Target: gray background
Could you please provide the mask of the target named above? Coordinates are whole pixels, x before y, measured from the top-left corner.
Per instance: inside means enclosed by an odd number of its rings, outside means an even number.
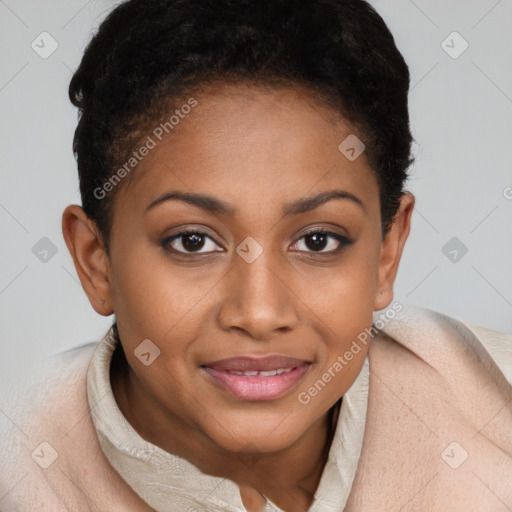
[[[396,287],[396,298],[498,330],[512,333],[512,68],[510,64],[512,33],[512,2],[508,0],[429,0],[376,0],[372,3],[388,24],[410,68],[412,77],[410,107],[416,160],[408,187],[418,198],[411,233],[403,258]],[[79,202],[77,172],[71,149],[77,113],[66,98],[69,81],[91,32],[114,4],[105,0],[85,2],[76,0],[56,1],[0,0],[0,109],[0,163],[1,167],[0,216],[2,238],[0,284],[0,384],[9,377],[17,363],[40,360],[50,354],[102,337],[113,320],[94,313],[78,281],[61,233],[61,214],[66,204]],[[31,48],[32,41],[42,46],[40,34],[45,30],[59,43],[56,51],[45,60]],[[55,247],[57,253],[36,256],[47,241],[39,242],[45,236]],[[449,35],[456,30],[469,45],[466,51],[454,59],[464,46],[462,38]],[[455,245],[444,246],[455,236]],[[45,39],[45,50],[50,48],[50,40]]]

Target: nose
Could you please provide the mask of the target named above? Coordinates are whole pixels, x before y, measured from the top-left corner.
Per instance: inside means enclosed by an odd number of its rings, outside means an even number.
[[[269,259],[264,253],[250,264],[235,254],[234,268],[226,275],[225,286],[221,305],[218,311],[218,321],[222,329],[226,331],[237,331],[256,340],[268,340],[274,333],[291,331],[296,327],[299,319],[296,304],[297,300],[286,281],[284,274],[274,264],[272,269]]]

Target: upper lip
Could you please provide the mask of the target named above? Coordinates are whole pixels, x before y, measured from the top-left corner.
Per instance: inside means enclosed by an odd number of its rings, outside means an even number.
[[[258,358],[250,357],[246,356],[234,357],[206,363],[203,366],[215,369],[221,371],[268,371],[280,369],[294,368],[309,363],[310,361],[287,356],[277,355],[279,356],[270,356]]]

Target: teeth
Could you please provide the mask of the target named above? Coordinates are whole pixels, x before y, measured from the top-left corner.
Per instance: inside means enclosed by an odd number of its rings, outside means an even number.
[[[267,371],[262,371],[258,373],[262,376],[273,376],[277,375],[277,370],[271,370]]]
[[[280,368],[280,369],[265,371],[244,371],[246,372],[232,370],[228,371],[229,373],[242,376],[256,376],[258,375],[263,377],[280,375],[291,371],[295,368]]]

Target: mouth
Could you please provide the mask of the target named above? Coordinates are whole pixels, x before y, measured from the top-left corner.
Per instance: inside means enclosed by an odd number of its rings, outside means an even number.
[[[239,357],[226,359],[201,365],[201,369],[218,385],[225,391],[241,399],[251,401],[261,401],[277,399],[283,396],[296,386],[306,373],[311,365],[310,361],[284,356],[270,356],[265,358]]]

